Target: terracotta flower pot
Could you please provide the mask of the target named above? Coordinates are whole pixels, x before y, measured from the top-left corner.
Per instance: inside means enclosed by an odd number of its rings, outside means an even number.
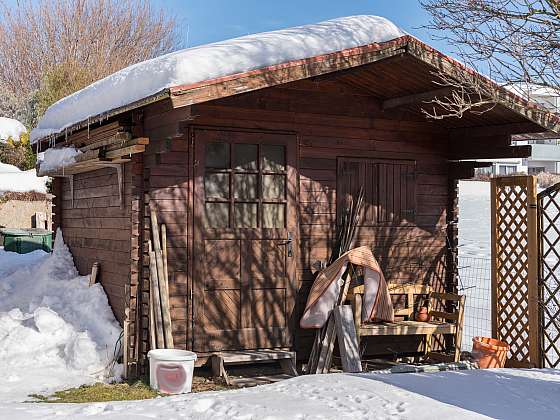
[[[507,354],[510,348],[510,346],[500,340],[484,337],[475,337],[472,339],[473,343],[472,354],[478,363],[480,369],[493,368],[503,368],[505,365]]]
[[[428,308],[424,306],[421,307],[419,307],[417,312],[415,316],[415,320],[421,322],[425,322],[429,321],[430,315],[429,317]]]

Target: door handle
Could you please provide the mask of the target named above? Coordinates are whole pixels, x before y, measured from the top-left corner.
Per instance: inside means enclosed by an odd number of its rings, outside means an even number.
[[[293,255],[293,240],[291,232],[288,232],[288,237],[286,241],[280,243],[280,245],[286,245],[287,247],[287,255],[288,257],[292,257]]]

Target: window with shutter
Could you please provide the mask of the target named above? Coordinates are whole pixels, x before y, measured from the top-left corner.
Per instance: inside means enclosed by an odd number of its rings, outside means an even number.
[[[390,224],[413,223],[415,219],[416,205],[415,193],[416,189],[415,163],[410,161],[385,160],[352,158],[338,158],[337,186],[338,208],[339,213],[346,205],[351,197],[356,197],[361,187],[364,187],[364,208],[361,220],[361,226],[373,226],[381,224]]]

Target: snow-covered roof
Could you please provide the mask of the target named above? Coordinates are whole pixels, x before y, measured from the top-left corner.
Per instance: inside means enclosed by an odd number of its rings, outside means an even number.
[[[111,110],[125,106],[149,97],[170,87],[196,83],[270,66],[330,53],[369,44],[386,42],[407,34],[391,22],[383,17],[362,15],[358,16],[344,17],[319,23],[251,35],[182,50],[136,64],[121,70],[57,102],[50,107],[31,134],[32,143],[50,135],[57,134],[77,123]]]
[[[531,98],[535,96],[550,97],[560,97],[560,90],[552,87],[545,86],[539,85],[532,83],[516,83],[516,84],[504,86],[509,90],[519,96],[527,98]]]
[[[19,140],[21,134],[25,133],[27,131],[24,125],[18,120],[4,117],[0,117],[0,143],[5,141],[10,137],[15,140]]]
[[[0,162],[0,195],[5,192],[25,192],[34,191],[43,193],[47,193],[46,183],[49,177],[38,177],[35,168],[27,171],[22,171],[15,166]]]

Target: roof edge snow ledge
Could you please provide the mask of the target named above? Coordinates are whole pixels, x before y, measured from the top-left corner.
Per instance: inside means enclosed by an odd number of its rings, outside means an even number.
[[[52,140],[122,113],[165,99],[170,98],[174,107],[186,106],[330,73],[355,67],[403,54],[409,54],[430,66],[450,75],[459,71],[470,73],[498,92],[499,103],[547,130],[560,133],[560,118],[534,103],[500,86],[488,78],[399,29],[386,19],[372,16],[337,19],[317,24],[249,36],[181,51],[131,66],[101,80],[56,103],[49,109],[37,128],[32,133],[32,141],[39,144],[47,140]],[[224,50],[231,51],[232,46],[249,42],[252,49],[249,54],[269,54],[268,50],[279,42],[263,42],[263,46],[254,47],[254,43],[262,37],[275,37],[279,34],[293,36],[292,30],[297,34],[310,28],[320,34],[334,25],[338,31],[347,29],[345,19],[351,21],[351,25],[357,25],[366,33],[369,28],[361,28],[363,19],[379,20],[384,26],[374,35],[383,42],[373,42],[318,54],[304,56],[281,62],[235,72],[207,70],[204,74],[218,73],[214,77],[191,79],[186,83],[180,83],[182,75],[155,93],[121,106],[112,108],[77,122],[71,122],[59,128],[41,128],[52,107],[58,112],[77,102],[82,94],[90,101],[100,91],[99,85],[116,78],[112,83],[121,85],[129,72],[133,73],[134,80],[139,81],[138,77],[146,72],[158,72],[159,60],[166,62],[175,57],[173,64],[178,72],[190,72],[193,63],[177,63],[175,55],[186,54],[204,62],[205,58],[217,59],[212,55],[215,49],[219,49],[218,57],[222,58]],[[123,71],[125,76],[117,77]],[[363,39],[365,35],[361,34],[358,38]],[[64,104],[67,99],[71,104]],[[311,51],[321,50],[317,47]],[[181,69],[181,65],[189,67]]]

